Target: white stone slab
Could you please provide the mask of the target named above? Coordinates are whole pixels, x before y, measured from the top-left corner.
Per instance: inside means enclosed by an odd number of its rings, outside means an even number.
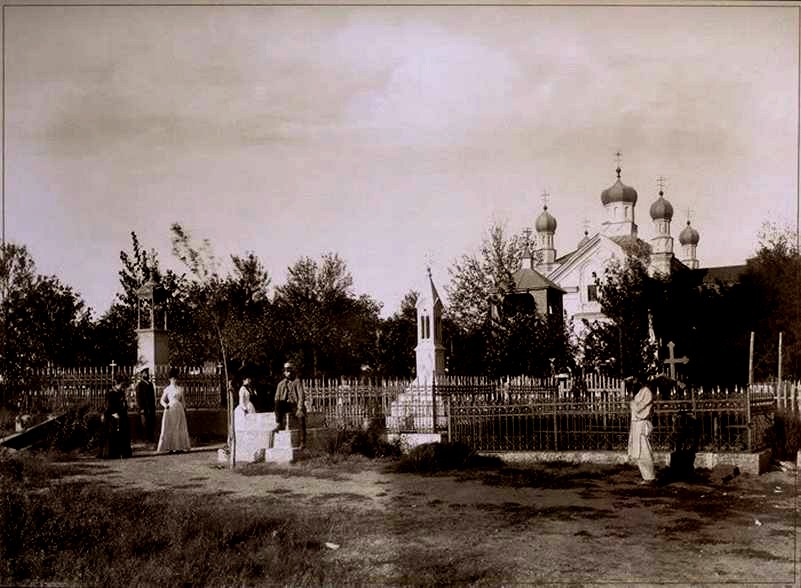
[[[246,414],[238,408],[234,413],[234,424],[236,439],[236,463],[250,463],[264,460],[265,451],[268,447],[270,436],[276,425],[273,413],[254,413]]]

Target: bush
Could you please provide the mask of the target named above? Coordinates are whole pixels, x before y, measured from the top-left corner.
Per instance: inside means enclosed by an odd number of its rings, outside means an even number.
[[[101,434],[101,422],[99,413],[88,404],[83,404],[69,408],[65,414],[60,417],[54,435],[50,437],[47,444],[50,449],[66,453],[77,451],[82,452],[94,452],[98,448]]]
[[[801,417],[796,413],[788,411],[779,411],[775,414],[774,421],[774,425],[770,435],[770,444],[775,458],[795,461],[798,452],[801,447]]]
[[[395,469],[401,472],[430,473],[441,471],[458,470],[473,468],[498,467],[503,462],[498,458],[479,455],[467,445],[458,442],[452,443],[430,443],[421,445],[414,448],[406,455],[401,458]]]
[[[338,431],[337,436],[328,449],[329,453],[337,454],[352,455],[356,454],[371,458],[396,457],[401,455],[400,441],[390,442],[386,440],[382,427],[375,424],[366,429]]]

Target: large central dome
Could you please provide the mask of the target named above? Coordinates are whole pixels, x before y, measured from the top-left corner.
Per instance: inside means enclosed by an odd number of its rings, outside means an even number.
[[[617,170],[618,178],[614,185],[602,192],[601,197],[602,204],[606,206],[607,204],[621,202],[623,203],[636,204],[638,195],[635,189],[622,183],[620,176],[621,169],[618,166]]]

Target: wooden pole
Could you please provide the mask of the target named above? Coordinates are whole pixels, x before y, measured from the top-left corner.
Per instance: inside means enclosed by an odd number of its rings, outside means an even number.
[[[753,330],[750,334],[749,357],[748,377],[748,381],[749,389],[753,382],[753,362],[754,340],[754,334]]]
[[[781,332],[779,333],[778,356],[778,365],[777,388],[777,401],[779,396],[782,392],[782,339],[783,333]],[[786,408],[787,400],[788,399],[784,398],[782,400],[782,406]]]

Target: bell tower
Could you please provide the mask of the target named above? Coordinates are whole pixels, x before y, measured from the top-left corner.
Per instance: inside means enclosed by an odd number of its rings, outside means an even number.
[[[427,269],[427,281],[418,298],[416,307],[417,315],[416,376],[416,382],[421,385],[433,383],[434,377],[445,373],[445,349],[442,343],[442,321],[443,303],[434,285],[430,268]]]
[[[156,366],[169,364],[169,341],[167,327],[167,318],[165,306],[165,292],[159,282],[150,277],[136,292],[137,298],[137,363],[139,367],[148,367],[154,375]]]

